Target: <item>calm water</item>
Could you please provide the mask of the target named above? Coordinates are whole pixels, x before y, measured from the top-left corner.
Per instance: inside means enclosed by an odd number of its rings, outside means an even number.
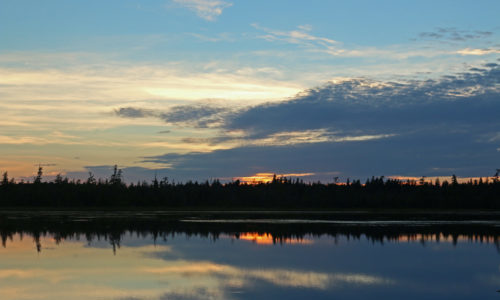
[[[168,219],[147,216],[92,218],[88,216],[43,217],[3,215],[0,219],[0,230],[3,246],[0,250],[0,299],[119,299],[123,300],[154,299],[500,299],[500,255],[498,244],[500,222],[483,220],[459,224],[448,221],[391,222],[366,220],[362,222],[291,218],[279,221],[267,218],[254,219],[194,218],[177,217]]]

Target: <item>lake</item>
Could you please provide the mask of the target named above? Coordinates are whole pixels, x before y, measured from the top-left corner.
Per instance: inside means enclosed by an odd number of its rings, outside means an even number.
[[[0,299],[115,299],[120,300],[175,299],[500,299],[500,222],[497,215],[480,214],[458,217],[454,214],[432,216],[402,217],[352,213],[344,214],[315,213],[181,212],[122,213],[112,212],[9,212],[0,214],[0,233],[2,240],[0,251]]]

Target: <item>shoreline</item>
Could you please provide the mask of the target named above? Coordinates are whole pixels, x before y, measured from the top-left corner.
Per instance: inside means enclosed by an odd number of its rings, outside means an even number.
[[[142,209],[132,208],[87,208],[83,209],[75,208],[42,208],[18,208],[0,209],[0,217],[13,217],[17,216],[34,217],[79,217],[106,218],[110,217],[127,218],[163,218],[172,220],[184,218],[207,219],[265,219],[278,220],[293,219],[304,220],[308,219],[317,220],[389,220],[444,220],[457,221],[480,220],[500,220],[500,210],[444,210],[398,209],[383,209],[327,210],[295,210],[245,209],[218,209],[210,208],[200,209],[178,208],[174,209],[170,208]]]

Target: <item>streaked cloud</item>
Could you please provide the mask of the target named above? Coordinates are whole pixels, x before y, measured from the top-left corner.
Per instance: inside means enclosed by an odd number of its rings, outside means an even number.
[[[223,10],[233,5],[233,3],[225,1],[217,0],[172,0],[176,3],[186,7],[191,10],[195,12],[199,17],[204,19],[208,21],[214,21],[222,14]]]
[[[164,99],[180,101],[194,101],[204,99],[230,99],[234,101],[243,100],[255,103],[259,101],[268,101],[272,99],[281,99],[287,95],[292,96],[300,90],[300,85],[285,82],[279,83],[275,80],[236,74],[229,72],[204,72],[188,73],[180,68],[175,69],[169,65],[159,66],[146,65],[142,66],[132,65],[124,66],[109,64],[104,68],[78,66],[76,69],[57,69],[25,70],[21,68],[0,68],[0,84],[5,85],[0,94],[6,100],[20,99],[60,101],[100,99],[123,101],[133,99],[137,101],[155,99]]]
[[[343,136],[340,134],[335,132],[331,132],[323,128],[324,129],[319,129],[299,131],[293,131],[291,132],[285,131],[269,134],[268,136],[261,138],[252,138],[252,136],[247,136],[240,140],[240,146],[281,146],[302,144],[311,143],[341,142],[364,141],[388,138],[393,136],[396,134],[382,134],[370,135],[348,136]]]
[[[175,124],[192,126],[193,127],[215,127],[222,126],[224,119],[224,115],[227,114],[230,109],[216,106],[202,105],[195,106],[178,106],[174,107],[167,112],[162,113],[158,116],[166,122]]]
[[[139,108],[127,107],[123,107],[115,110],[116,115],[123,117],[132,118],[143,118],[149,116],[150,116],[154,113],[150,110]]]
[[[191,105],[174,106],[165,111],[155,111],[148,109],[129,107],[123,107],[115,110],[115,115],[126,118],[139,118],[154,117],[162,120],[166,123],[178,126],[183,126],[200,128],[217,127],[221,127],[225,120],[225,116],[231,113],[234,109],[223,107],[218,105],[198,104]],[[190,138],[186,138],[188,142]]]
[[[253,27],[266,33],[265,35],[260,35],[259,38],[264,39],[271,42],[280,41],[298,45],[312,49],[320,48],[327,52],[331,54],[339,54],[346,51],[338,47],[340,43],[333,39],[325,37],[317,36],[310,33],[312,29],[311,25],[306,25],[298,26],[296,30],[284,31],[276,30],[260,26],[259,24],[252,24]]]
[[[500,54],[500,49],[479,49],[469,48],[465,48],[456,52],[459,54],[464,55],[472,55],[479,56],[493,54]]]
[[[267,33],[257,37],[272,42],[283,42],[297,45],[309,52],[323,53],[333,57],[368,58],[387,59],[392,61],[403,60],[414,57],[425,57],[429,58],[446,56],[451,57],[458,54],[463,55],[484,55],[497,54],[499,50],[495,49],[457,48],[464,44],[464,42],[475,39],[479,40],[487,44],[493,35],[492,31],[475,31],[459,30],[455,28],[439,28],[434,32],[424,32],[419,34],[419,38],[425,41],[454,41],[454,47],[441,47],[431,46],[427,43],[417,43],[408,48],[408,45],[399,44],[387,45],[383,47],[363,46],[350,44],[346,45],[341,41],[312,34],[313,27],[309,25],[298,26],[297,29],[288,31],[277,30],[264,27],[257,24],[251,24],[256,29]]]
[[[451,41],[460,42],[477,39],[486,38],[492,36],[493,32],[489,31],[471,30],[461,30],[457,28],[449,27],[438,27],[435,31],[427,32],[423,32],[419,34],[419,37],[425,39],[447,40]]]

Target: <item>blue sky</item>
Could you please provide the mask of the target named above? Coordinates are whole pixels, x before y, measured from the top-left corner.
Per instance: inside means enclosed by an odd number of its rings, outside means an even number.
[[[0,2],[0,170],[17,177],[30,177],[36,170],[35,165],[43,164],[49,177],[59,173],[81,178],[90,170],[107,177],[110,165],[119,164],[130,180],[149,179],[155,173],[182,180],[252,176],[257,173],[306,174],[305,179],[331,180],[332,176],[361,178],[374,175],[399,176],[443,176],[455,173],[461,176],[489,176],[500,163],[500,124],[493,112],[500,111],[498,64],[500,56],[500,3],[496,1],[239,1],[203,0],[118,1],[15,1]],[[396,156],[402,151],[408,153],[409,161]]]

